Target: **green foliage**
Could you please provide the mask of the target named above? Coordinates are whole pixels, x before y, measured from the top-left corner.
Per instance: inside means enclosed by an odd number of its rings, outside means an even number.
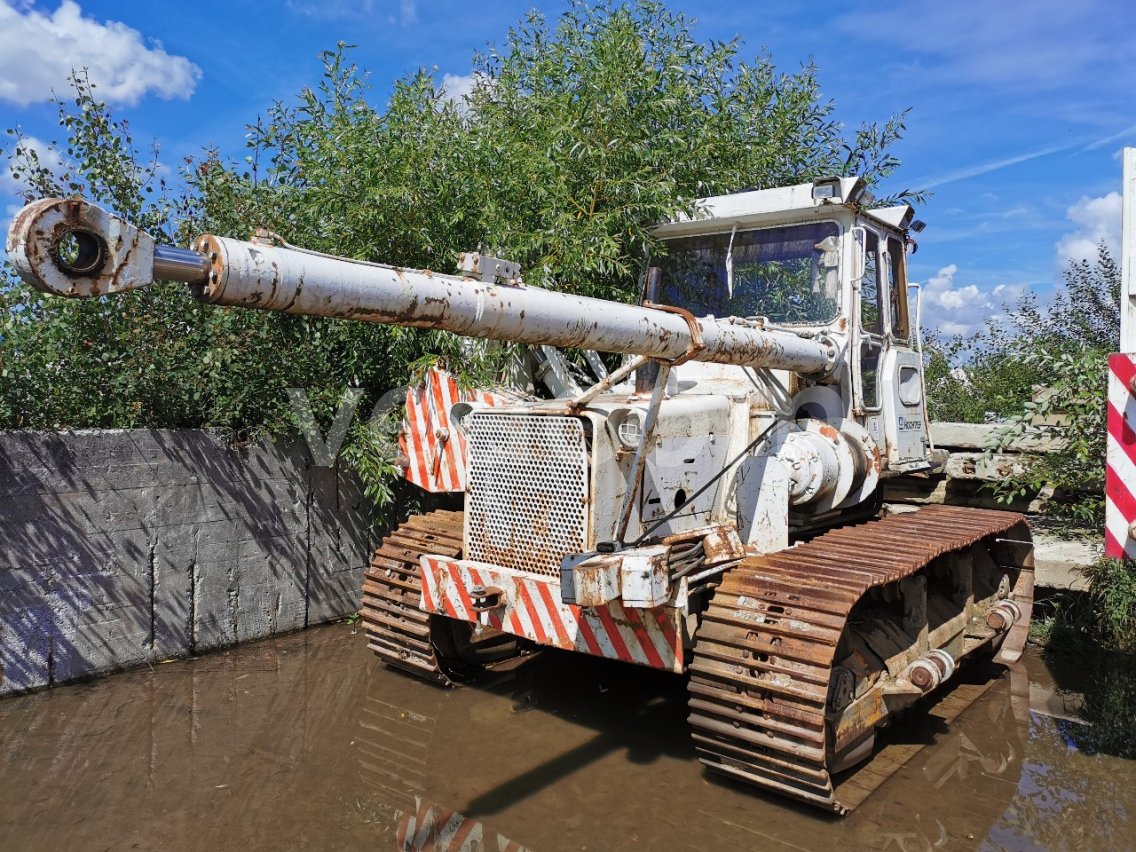
[[[98,99],[86,71],[76,71],[68,79],[74,93],[72,101],[57,99],[60,125],[67,133],[66,145],[51,142],[46,162],[28,138],[15,128],[6,132],[16,140],[8,153],[12,178],[22,185],[24,201],[32,201],[38,198],[80,196],[107,205],[160,240],[168,242],[175,237],[172,227],[178,199],[167,187],[156,144],[143,156],[135,145],[127,122],[114,118],[106,104]],[[57,157],[61,165],[53,170],[52,163]]]
[[[933,333],[926,336],[924,347],[926,361],[925,372],[928,394],[929,417],[932,421],[981,423],[1007,418],[1020,411],[1023,402],[1031,397],[1033,387],[1046,379],[1039,366],[1025,359],[1015,324],[1005,324],[1005,318],[999,317],[968,339],[957,336],[945,338]]]
[[[204,389],[202,383],[186,375],[185,364],[192,362],[195,345],[207,330],[192,321],[194,305],[182,289],[159,288],[118,299],[77,302],[47,298],[16,281],[8,269],[0,288],[0,424],[7,428],[57,428],[69,426],[121,426],[178,424],[187,405],[196,405]],[[36,197],[82,195],[136,220],[162,240],[172,239],[174,204],[161,176],[155,149],[145,162],[140,158],[126,123],[113,119],[84,73],[73,75],[74,103],[59,101],[60,123],[68,133],[65,145],[54,144],[45,158],[17,131],[9,130],[16,140],[9,153],[11,173],[24,184],[26,201]],[[63,165],[51,168],[57,158]]]
[[[242,440],[264,433],[292,432],[295,422],[285,389],[305,388],[318,418],[326,423],[336,412],[345,384],[366,391],[359,410],[365,414],[386,389],[405,382],[406,365],[422,356],[424,349],[444,354],[460,351],[457,339],[352,323],[247,311],[218,311],[195,302],[183,286],[163,285],[121,296],[90,301],[72,301],[46,297],[17,281],[8,269],[0,289],[0,423],[5,428],[55,429],[81,427],[228,427]],[[164,241],[187,242],[191,233],[204,230],[245,236],[258,221],[281,227],[259,211],[272,208],[260,190],[245,204],[243,181],[208,155],[187,174],[188,189],[175,196],[165,187],[156,154],[142,165],[127,123],[113,120],[89,80],[75,76],[75,103],[58,102],[66,143],[51,143],[51,157],[43,156],[17,133],[9,155],[14,173],[26,184],[26,197],[82,195],[136,222]],[[54,171],[48,164],[57,158],[65,165]]]
[[[1054,497],[1045,503],[1047,513],[1073,527],[1097,529],[1103,524],[1107,355],[1115,350],[1119,323],[1119,269],[1105,245],[1100,245],[1096,261],[1072,261],[1064,272],[1064,285],[1046,305],[1030,294],[991,319],[971,338],[929,336],[925,349],[928,356],[926,375],[931,420],[1003,423],[987,453],[992,454],[1025,436],[1049,442],[1055,450],[1033,456],[1022,475],[996,485],[999,498],[1006,501],[1052,489]]]
[[[1119,651],[1136,654],[1136,564],[1130,561],[1104,558],[1085,568],[1084,573],[1090,584],[1090,596],[1094,617],[1091,625],[1104,644]]]
[[[778,74],[769,56],[741,62],[738,42],[699,42],[692,36],[690,20],[657,2],[634,3],[576,3],[552,26],[535,11],[510,31],[503,48],[475,59],[476,86],[467,103],[475,200],[482,206],[485,241],[523,264],[534,283],[624,301],[637,296],[636,276],[646,252],[659,250],[648,229],[679,211],[690,212],[696,197],[748,188],[783,185],[825,174],[862,172],[872,183],[892,173],[899,163],[889,151],[903,129],[902,114],[880,126],[866,125],[847,140],[829,102],[822,100],[814,66],[793,74]]]
[[[1048,441],[1053,450],[1031,456],[1022,474],[994,485],[998,498],[1006,502],[1046,490],[1053,492],[1043,508],[1063,532],[1098,535],[1104,520],[1104,479],[1106,462],[1107,356],[1116,349],[1119,324],[1120,269],[1102,243],[1095,261],[1072,261],[1064,272],[1064,287],[1047,307],[1028,297],[1005,317],[992,319],[974,341],[932,341],[927,377],[933,419],[983,420],[997,418],[1004,422],[987,451],[987,456],[1026,436]],[[1136,654],[1136,569],[1130,561],[1102,560],[1084,569],[1089,582],[1089,595],[1069,593],[1050,600],[1036,622],[1036,637],[1058,647],[1101,646]],[[966,382],[950,371],[960,362],[965,363]]]
[[[1107,371],[1107,353],[1085,347],[1053,352],[1031,352],[1024,357],[1046,370],[1046,392],[1024,405],[995,436],[989,454],[1026,434],[1051,438],[1053,450],[1032,456],[1021,476],[995,484],[999,500],[1010,502],[1022,496],[1036,494],[1045,488],[1053,489],[1053,497],[1045,503],[1046,513],[1077,527],[1099,530],[1104,518],[1104,495]]]
[[[397,424],[390,422],[396,418],[401,419],[401,411],[392,413],[378,422],[358,421],[353,424],[350,437],[343,450],[344,459],[359,475],[363,483],[366,496],[379,506],[389,505],[395,498],[395,484],[402,475],[402,470],[395,464],[398,452],[397,439]]]
[[[1136,742],[1132,735],[1136,728],[1136,658],[1114,655],[1104,659],[1094,659],[1086,666],[1088,674],[1084,690],[1084,705],[1081,709],[1081,715],[1090,724],[1069,731],[1078,748],[1090,754],[1100,753],[1116,755],[1130,759],[1136,758]]]
[[[1009,501],[1018,496],[1051,487],[1055,497],[1046,504],[1047,513],[1075,526],[1100,530],[1104,515],[1104,478],[1106,454],[1107,357],[1118,346],[1120,270],[1102,243],[1095,264],[1084,260],[1070,263],[1065,272],[1065,290],[1058,293],[1049,311],[1041,311],[1033,301],[1025,303],[1018,326],[1032,330],[1017,341],[1016,354],[1025,370],[1033,370],[1043,390],[1024,400],[996,436],[988,452],[992,452],[1027,434],[1049,439],[1055,450],[1035,456],[1022,475],[998,486],[1000,499]]]
[[[1022,407],[1033,398],[1035,388],[1055,388],[1054,397],[1061,399],[1066,388],[1080,387],[1075,375],[1063,361],[1074,358],[1095,391],[1104,375],[1091,358],[1114,351],[1119,327],[1119,269],[1105,245],[1100,245],[1096,261],[1071,261],[1063,273],[1063,285],[1049,303],[1042,303],[1034,294],[1027,294],[1016,304],[1003,306],[1003,312],[989,319],[977,333],[968,337],[941,337],[933,332],[926,335],[928,400],[931,420],[961,422],[985,422],[1025,416],[1036,419],[1042,416]]]
[[[648,229],[661,219],[692,208],[698,195],[805,180],[821,174],[861,173],[874,184],[899,166],[890,149],[903,131],[903,114],[846,133],[821,95],[815,67],[781,75],[766,54],[744,63],[737,43],[698,42],[688,19],[653,1],[574,3],[552,24],[533,12],[510,31],[501,48],[474,58],[477,86],[461,104],[447,99],[426,70],[397,81],[384,108],[373,106],[367,75],[351,63],[347,46],[323,54],[323,79],[291,101],[278,102],[248,128],[245,161],[229,162],[215,149],[187,162],[175,189],[166,184],[156,148],[142,157],[126,122],[115,119],[85,75],[75,76],[75,100],[57,103],[65,139],[42,158],[18,132],[7,154],[29,197],[81,195],[108,207],[165,240],[183,243],[200,231],[243,239],[262,225],[291,243],[352,258],[451,272],[458,253],[481,248],[523,263],[529,282],[625,301],[635,300],[642,259],[654,246]],[[160,286],[124,297],[75,302],[41,297],[8,273],[0,289],[0,428],[227,426],[243,436],[295,429],[286,388],[305,388],[317,421],[331,422],[346,386],[362,390],[359,412],[364,416],[388,388],[406,383],[412,364],[441,357],[465,383],[484,382],[508,357],[508,347],[473,347],[447,334],[200,306],[180,286]],[[394,446],[385,436],[356,423],[346,445],[346,459],[364,474],[372,498],[389,501]]]
[[[1131,735],[1136,728],[1136,568],[1128,561],[1102,559],[1083,570],[1093,589],[1089,592],[1064,590],[1039,600],[1035,608],[1031,637],[1045,646],[1044,654],[1051,669],[1060,680],[1068,680],[1070,689],[1083,695],[1084,703],[1076,713],[1090,724],[1071,728],[1067,733],[1078,748],[1091,753],[1099,752],[1129,757],[1136,757],[1136,744]]]

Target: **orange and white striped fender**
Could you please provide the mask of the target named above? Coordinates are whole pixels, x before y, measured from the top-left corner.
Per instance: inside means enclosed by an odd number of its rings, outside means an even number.
[[[400,449],[408,461],[405,476],[409,481],[430,492],[461,492],[465,490],[468,450],[467,440],[450,422],[449,413],[454,403],[465,402],[494,406],[507,401],[502,395],[478,389],[462,390],[453,376],[437,368],[429,368],[419,386],[409,389],[406,398],[406,416],[399,440]]]
[[[1108,406],[1107,415],[1105,554],[1110,557],[1136,559],[1136,354],[1110,354],[1109,361]]]
[[[640,609],[624,607],[618,599],[596,608],[562,603],[559,584],[550,579],[515,573],[495,565],[426,555],[421,557],[421,607],[424,611],[492,627],[543,645],[680,673],[684,668],[682,610],[671,605]],[[488,590],[489,599],[478,602],[475,589]]]
[[[416,813],[402,813],[398,826],[396,839],[398,852],[485,852],[494,848],[499,852],[528,852],[524,847],[498,834],[493,845],[486,844],[485,827],[480,821],[466,817],[452,809],[447,809],[416,796]]]

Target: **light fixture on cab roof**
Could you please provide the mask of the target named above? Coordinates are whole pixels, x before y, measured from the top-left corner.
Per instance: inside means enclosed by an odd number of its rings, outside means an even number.
[[[812,184],[812,200],[817,201],[827,201],[833,203],[855,203],[863,205],[871,203],[875,199],[866,192],[866,183],[862,178],[854,177],[827,176],[815,179]]]
[[[842,192],[841,179],[838,177],[827,177],[813,180],[812,197],[814,201],[827,200],[838,202],[842,201]]]

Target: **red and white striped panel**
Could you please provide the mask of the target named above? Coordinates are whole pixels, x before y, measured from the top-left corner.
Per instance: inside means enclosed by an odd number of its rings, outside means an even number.
[[[562,603],[559,584],[544,578],[517,574],[480,563],[424,555],[420,560],[422,584],[421,606],[423,610],[466,621],[482,623],[540,644],[676,672],[683,671],[681,611],[674,607],[662,606],[651,609],[625,608],[618,600],[601,607],[583,607]],[[501,589],[504,604],[486,613],[473,611],[470,590],[479,587]]]
[[[449,414],[451,407],[459,401],[497,405],[507,400],[497,394],[475,389],[462,391],[452,375],[433,367],[426,372],[423,384],[408,391],[406,401],[406,417],[400,437],[400,448],[409,460],[405,478],[430,492],[464,492],[467,466],[467,441],[451,424]]]
[[[1111,354],[1109,360],[1107,463],[1106,486],[1105,553],[1111,557],[1136,559],[1136,541],[1128,531],[1136,520],[1136,395],[1132,390],[1132,382],[1136,375],[1136,354]]]
[[[405,813],[400,818],[396,839],[398,852],[480,852],[491,849],[484,841],[485,828],[480,821],[466,817],[454,810],[443,808],[416,796],[417,811],[413,814]],[[503,836],[497,834],[495,847],[500,852],[526,852],[525,848]]]

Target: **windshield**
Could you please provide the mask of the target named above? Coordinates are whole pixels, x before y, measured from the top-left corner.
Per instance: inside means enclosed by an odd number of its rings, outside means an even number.
[[[784,324],[825,324],[837,318],[839,287],[839,229],[835,222],[817,223],[668,240],[669,255],[657,262],[663,272],[660,296],[661,303],[685,308],[697,316],[765,316],[770,322]]]

